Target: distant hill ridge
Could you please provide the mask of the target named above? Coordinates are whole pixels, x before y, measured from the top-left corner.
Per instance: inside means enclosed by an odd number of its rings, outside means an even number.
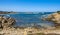
[[[16,13],[12,11],[11,12],[5,11],[0,11],[0,14],[7,14]]]

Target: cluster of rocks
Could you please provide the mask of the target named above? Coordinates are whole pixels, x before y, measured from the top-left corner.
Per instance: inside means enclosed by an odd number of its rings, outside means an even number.
[[[55,27],[60,27],[60,11],[58,11],[50,15],[46,18],[43,18],[43,20],[52,21],[55,25]]]
[[[0,16],[0,28],[5,28],[10,27],[15,23],[15,19],[11,18],[12,17],[7,18],[3,16]]]
[[[8,28],[13,26],[11,25],[14,25],[15,21],[16,22],[14,18],[9,17],[7,18],[3,16],[0,16],[0,28],[4,28],[1,32],[0,30],[0,35],[28,35],[26,34],[30,35],[46,35],[43,33],[53,33],[51,34],[45,34],[47,35],[60,35],[60,31],[60,30],[51,30],[45,29],[41,29],[34,27],[30,28],[32,27],[24,28],[21,27],[16,29],[14,28]],[[55,22],[54,23],[56,27],[60,26],[60,12],[56,12],[58,13],[54,13],[50,15],[46,18],[43,19],[49,21]],[[57,34],[55,34],[56,32]],[[22,28],[22,29],[21,30],[21,28]],[[42,32],[42,33],[41,34],[41,32]],[[36,33],[37,34],[35,34],[35,33]],[[59,33],[59,34],[58,34],[58,33]]]

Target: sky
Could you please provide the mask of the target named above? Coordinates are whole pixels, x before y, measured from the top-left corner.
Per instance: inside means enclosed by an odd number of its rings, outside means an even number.
[[[0,0],[0,10],[3,11],[10,11],[23,12],[51,12],[60,10],[60,0]]]

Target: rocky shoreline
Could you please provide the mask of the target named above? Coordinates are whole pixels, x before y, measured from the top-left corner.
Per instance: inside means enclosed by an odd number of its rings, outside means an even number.
[[[60,30],[53,30],[43,29],[39,29],[33,28],[27,27],[29,28],[20,29],[22,28],[16,28],[18,29],[12,28],[6,28],[0,31],[0,34],[3,35],[60,35]]]
[[[47,18],[43,18],[43,20],[48,21],[49,21],[53,22],[56,28],[58,28],[59,27],[60,29],[60,11],[56,11],[58,12],[48,15],[48,17]]]
[[[60,14],[58,14],[56,13],[56,15],[55,15],[55,13],[54,13],[54,16],[57,16],[56,18],[53,18],[54,19],[54,21],[58,21],[54,23],[57,24],[57,25],[55,25],[55,27],[53,29],[43,29],[43,28],[37,28],[37,27],[26,27],[25,29],[24,27],[18,27],[17,29],[16,27],[12,27],[12,25],[14,25],[15,22],[16,22],[14,18],[11,18],[11,17],[7,18],[3,16],[0,16],[0,35],[60,35],[60,27],[58,27],[58,25],[60,26],[58,22],[59,22],[59,20],[56,20],[58,18],[60,19],[60,17],[59,18]],[[53,21],[51,18],[52,18],[52,16],[48,18],[47,16],[47,19],[45,18],[42,20]],[[50,16],[50,15],[49,16]],[[59,15],[59,16],[58,15]]]

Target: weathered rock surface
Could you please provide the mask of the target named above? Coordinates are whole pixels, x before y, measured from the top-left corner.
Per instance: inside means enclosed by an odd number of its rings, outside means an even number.
[[[15,23],[15,19],[11,18],[12,17],[7,18],[3,16],[0,16],[0,28],[3,27],[3,28],[6,27],[10,27]]]
[[[30,35],[28,34],[35,35],[40,34],[47,35],[48,34],[55,35],[53,34],[58,35],[59,34],[60,35],[60,30],[53,30],[43,29],[39,29],[33,28],[27,27],[29,28],[19,29],[21,28],[14,29],[16,28],[6,28],[1,31],[0,30],[0,34],[4,35],[2,34],[7,35]]]
[[[50,15],[46,18],[43,18],[43,20],[51,21],[54,22],[55,26],[56,27],[60,27],[60,11],[56,13],[54,13]]]

